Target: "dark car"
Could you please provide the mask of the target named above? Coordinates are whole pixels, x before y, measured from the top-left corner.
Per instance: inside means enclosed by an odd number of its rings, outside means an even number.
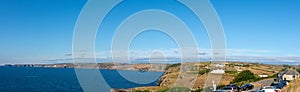
[[[254,86],[251,84],[246,84],[242,86],[239,88],[242,90],[248,90],[253,89]]]
[[[232,89],[236,92],[240,92],[240,88],[235,84],[231,84],[229,85],[228,85],[222,88],[221,90],[224,91],[232,90]]]
[[[253,91],[248,91],[251,92],[265,92],[261,90],[251,90]]]
[[[225,92],[221,90],[216,90],[218,91],[213,91],[216,92]]]
[[[235,91],[238,92],[238,89],[234,89],[234,88],[227,86],[229,87],[224,87],[219,91],[224,92],[232,92],[233,89]]]
[[[285,85],[284,86],[288,85],[287,84],[287,83],[288,82],[284,81],[279,82]]]
[[[276,89],[282,89],[285,85],[285,84],[278,82],[280,83],[273,83],[270,85],[276,87]]]
[[[229,84],[231,85],[227,85],[227,86],[235,88],[239,88],[240,87],[236,84]]]

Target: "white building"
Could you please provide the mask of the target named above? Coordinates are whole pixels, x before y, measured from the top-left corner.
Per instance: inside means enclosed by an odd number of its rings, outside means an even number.
[[[222,69],[218,69],[216,70],[212,70],[211,73],[220,74],[224,74],[226,72]]]
[[[268,77],[268,75],[264,74],[260,74],[262,75],[258,75],[259,77],[264,78]]]
[[[217,64],[214,66],[219,67],[224,67],[226,65],[222,64]]]
[[[283,73],[282,80],[290,80],[290,81],[295,79],[299,77],[300,77],[300,76],[299,72],[298,72],[294,70],[288,70],[284,75]]]

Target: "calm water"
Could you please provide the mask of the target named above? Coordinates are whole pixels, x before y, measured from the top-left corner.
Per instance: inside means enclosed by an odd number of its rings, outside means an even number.
[[[0,67],[0,91],[3,92],[41,92],[39,91],[48,92],[79,92],[83,91],[81,88],[76,76],[74,69],[54,68],[45,68],[13,67]],[[128,81],[121,76],[120,76],[116,70],[101,70],[101,72],[105,79],[112,88],[129,88],[143,86],[151,86],[156,85],[156,81],[152,83],[146,84],[136,84],[129,81]],[[150,73],[157,74],[163,74],[160,72],[152,72]],[[129,73],[134,71],[124,71]],[[135,77],[137,76],[132,76]]]

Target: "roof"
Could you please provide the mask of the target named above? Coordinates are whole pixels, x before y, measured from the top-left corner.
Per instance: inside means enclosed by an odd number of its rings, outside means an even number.
[[[289,75],[299,75],[299,72],[298,72],[294,70],[289,70],[284,74]]]

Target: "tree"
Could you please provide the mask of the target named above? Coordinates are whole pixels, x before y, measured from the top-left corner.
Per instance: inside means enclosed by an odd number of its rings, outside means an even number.
[[[256,81],[259,79],[257,78],[256,77],[251,71],[247,70],[245,71],[243,71],[239,73],[231,83],[237,83],[245,81],[251,82]]]

